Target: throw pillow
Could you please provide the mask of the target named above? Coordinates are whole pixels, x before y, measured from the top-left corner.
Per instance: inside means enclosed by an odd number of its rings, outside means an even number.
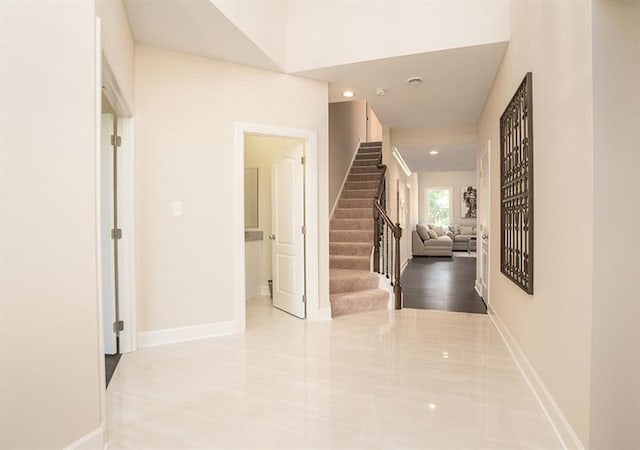
[[[438,226],[434,227],[431,227],[432,230],[435,231],[435,232],[438,237],[443,235],[444,233],[444,231],[442,227]]]
[[[436,231],[429,229],[428,231],[429,237],[433,239],[437,239],[438,235],[436,232]]]
[[[460,226],[460,233],[464,235],[472,235],[473,233],[473,228],[469,226]]]
[[[461,234],[460,233],[460,228],[458,224],[453,224],[448,227],[451,232],[455,235]]]
[[[423,241],[430,239],[430,237],[428,231],[429,231],[428,227],[424,224],[420,224],[422,223],[416,225],[416,229],[418,234]]]

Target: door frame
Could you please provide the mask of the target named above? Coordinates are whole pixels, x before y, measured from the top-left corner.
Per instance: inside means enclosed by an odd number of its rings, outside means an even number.
[[[100,160],[101,144],[100,140],[101,130],[101,96],[103,92],[118,116],[117,125],[118,132],[122,139],[122,144],[119,148],[118,163],[118,186],[119,226],[123,231],[123,237],[119,242],[118,253],[119,307],[120,319],[124,321],[126,327],[120,334],[120,354],[137,350],[136,278],[135,261],[136,235],[135,212],[135,120],[132,107],[123,92],[111,67],[108,53],[100,41],[100,20],[96,19],[96,173],[96,198],[100,206],[101,190],[101,169]],[[100,315],[99,322],[102,331],[105,325],[102,315],[103,302],[101,288],[102,283],[101,244],[101,213],[99,205],[96,209],[96,231],[98,239],[98,295]],[[104,343],[101,338],[100,348],[101,356],[104,359]]]
[[[304,219],[306,232],[304,237],[305,253],[306,319],[311,320],[321,320],[325,319],[319,310],[319,284],[318,275],[319,265],[318,258],[319,252],[318,239],[319,235],[318,226],[318,176],[319,158],[317,146],[317,131],[312,130],[282,127],[263,124],[236,122],[234,126],[235,136],[234,166],[234,184],[233,189],[234,207],[231,224],[235,253],[234,283],[236,292],[234,309],[237,333],[244,333],[246,329],[246,312],[244,236],[244,159],[245,135],[261,135],[275,137],[297,138],[303,140],[305,145],[304,154],[305,158],[304,171],[304,194],[305,198]]]
[[[482,193],[478,197],[479,202],[478,211],[485,211],[481,214],[487,214],[481,218],[489,227],[490,232],[492,228],[491,225],[491,141],[487,140],[486,145],[481,148],[477,162],[477,174],[479,193]],[[487,256],[486,270],[487,276],[485,281],[487,286],[487,292],[485,296],[482,296],[482,290],[481,281],[483,267],[482,258],[482,251],[485,246],[481,237],[487,232],[485,230],[481,230],[479,225],[478,230],[479,238],[477,242],[476,279],[474,287],[479,296],[481,296],[488,308],[490,301],[490,289],[491,251],[491,246],[490,235],[486,246]],[[482,168],[482,161],[486,154],[487,162],[487,173],[481,176]],[[485,193],[482,184],[482,178],[486,179],[487,188]],[[484,205],[485,201],[488,204]]]

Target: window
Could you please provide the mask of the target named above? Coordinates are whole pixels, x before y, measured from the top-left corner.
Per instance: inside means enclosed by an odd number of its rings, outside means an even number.
[[[427,223],[434,224],[440,226],[447,226],[450,224],[451,216],[451,188],[427,188]]]

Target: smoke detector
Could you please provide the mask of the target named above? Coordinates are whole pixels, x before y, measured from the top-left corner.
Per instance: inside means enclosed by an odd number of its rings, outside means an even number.
[[[377,88],[375,92],[377,96],[384,96],[386,94],[386,90],[382,88]]]
[[[420,85],[423,81],[423,78],[418,76],[414,76],[416,77],[412,77],[407,80],[407,84],[410,86],[416,86]]]

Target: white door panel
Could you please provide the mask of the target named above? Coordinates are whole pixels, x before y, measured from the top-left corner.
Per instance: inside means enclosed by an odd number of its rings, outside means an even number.
[[[273,242],[272,247],[273,295],[273,302],[274,306],[301,318],[305,318],[304,289],[304,236],[302,231],[304,212],[304,204],[303,167],[301,160],[303,153],[303,145],[299,144],[290,148],[284,153],[277,156],[273,162],[272,171],[272,206],[273,210],[272,223]]]

